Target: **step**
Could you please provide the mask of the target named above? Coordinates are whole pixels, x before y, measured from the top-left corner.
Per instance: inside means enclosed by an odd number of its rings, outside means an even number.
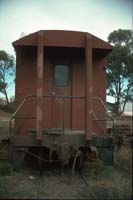
[[[0,151],[3,151],[8,149],[9,144],[9,140],[5,139],[3,139],[0,143]]]
[[[63,129],[61,128],[45,128],[47,129],[43,129],[42,133],[45,134],[50,134],[61,135],[63,133]],[[28,129],[28,132],[31,133],[36,133],[37,132],[36,129]]]
[[[4,160],[8,159],[8,152],[0,151],[0,160]]]
[[[131,127],[128,125],[115,125],[115,129],[120,130],[131,130]]]

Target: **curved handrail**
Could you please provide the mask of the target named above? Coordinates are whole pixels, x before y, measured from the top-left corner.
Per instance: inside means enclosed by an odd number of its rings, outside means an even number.
[[[24,97],[18,106],[16,110],[12,115],[9,121],[10,125],[10,135],[9,135],[11,139],[12,131],[12,121],[15,117],[18,112],[24,104],[28,98],[33,97],[35,97],[35,95],[26,95],[28,96]]]
[[[9,135],[11,139],[12,133],[12,121],[15,117],[18,112],[27,100],[29,98],[36,97],[36,95],[28,95],[24,97],[18,106],[16,110],[12,115],[9,122],[10,124],[10,135]],[[86,97],[82,96],[68,96],[54,95],[44,95],[43,98],[55,98],[70,99],[74,99],[72,98],[80,99],[78,98],[83,99]]]
[[[98,99],[101,104],[108,114],[110,118],[110,120],[111,118],[113,122],[114,121],[113,117],[111,115],[108,111],[108,110],[105,105],[103,101],[100,97],[91,97],[94,99]]]
[[[114,129],[115,125],[114,127],[115,123],[114,125],[114,119],[110,113],[109,114],[108,110],[105,105],[103,101],[100,97],[91,97],[94,99],[98,100],[106,112],[107,114],[108,112],[108,115],[111,120],[113,124],[112,127],[113,125],[112,129],[113,127],[113,135],[112,135],[115,140],[114,132]]]
[[[15,117],[18,112],[27,100],[29,98],[36,97],[36,95],[28,95],[24,97],[18,106],[16,110],[12,115],[10,119],[10,139],[12,135],[12,121]],[[54,95],[44,95],[43,98],[55,98],[70,99],[76,98],[80,99],[78,98],[82,99],[86,99],[85,98],[84,96],[64,96],[56,95],[58,96]],[[100,97],[92,97],[92,99],[94,99],[98,100],[104,109],[108,114],[110,118],[113,123],[113,133],[114,133],[114,120],[110,113],[108,111],[104,103]],[[114,134],[113,134],[113,138],[114,138]],[[99,120],[97,119],[96,119],[97,121]]]

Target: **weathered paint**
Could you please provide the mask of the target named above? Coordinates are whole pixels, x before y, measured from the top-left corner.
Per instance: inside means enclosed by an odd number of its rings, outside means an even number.
[[[101,96],[104,103],[106,99],[105,90],[106,86],[105,69],[104,71],[105,63],[105,57],[111,50],[111,46],[99,39],[94,36],[89,35],[92,39],[91,45],[88,39],[88,47],[89,54],[85,54],[86,33],[71,32],[59,31],[44,31],[43,45],[46,41],[45,52],[43,55],[44,60],[43,69],[43,86],[42,84],[43,91],[38,88],[38,98],[43,92],[43,95],[51,95],[54,91],[58,94],[68,96],[68,95],[75,96],[80,96],[85,97],[87,92],[89,98],[89,94],[93,93],[92,96]],[[27,36],[14,43],[16,49],[17,55],[16,85],[16,106],[20,103],[23,97],[30,94],[36,94],[36,87],[40,85],[39,78],[37,83],[37,74],[37,69],[36,65],[37,61],[37,46],[36,35],[32,34],[31,36]],[[91,100],[88,105],[89,111],[85,115],[85,106],[86,104],[84,99],[74,99],[72,100],[64,100],[66,101],[64,113],[65,113],[65,118],[64,127],[68,129],[77,130],[86,130],[87,135],[86,139],[88,140],[90,138],[91,132],[95,132],[99,135],[103,135],[106,132],[105,121],[101,130],[98,122],[94,121],[90,124],[84,123],[87,121],[86,115],[89,121],[91,121],[92,114],[90,113],[93,108],[97,116],[100,112],[104,116],[104,112],[99,107],[96,103],[91,106]],[[54,103],[52,99],[44,99],[42,108],[43,112],[42,111],[43,117],[38,113],[36,118],[41,119],[42,122],[38,121],[39,132],[41,137],[41,129],[48,128],[52,127],[53,128],[61,126],[62,104],[63,103],[59,104],[60,100],[56,99]],[[60,63],[63,64],[67,63],[70,67],[70,83],[69,87],[61,88],[54,88],[54,64]],[[26,135],[29,128],[36,128],[36,119],[31,119],[27,120],[18,119],[16,122],[16,133]],[[28,100],[20,111],[17,116],[32,116],[36,117],[36,102],[35,98],[33,98]],[[90,78],[90,83],[92,82],[92,91],[87,89],[91,85],[86,80],[88,76],[88,71],[86,74],[86,67],[85,58],[88,60],[89,65],[92,64],[92,81]],[[70,41],[72,41],[72,45],[70,47]],[[38,101],[38,105],[42,105]],[[86,83],[89,85],[86,87]],[[87,68],[89,70],[91,68]]]
[[[36,94],[37,98],[36,115],[36,122],[37,136],[37,140],[40,141],[42,140],[42,132],[43,126],[42,128],[43,118],[43,31],[39,31],[41,32],[38,32],[38,37],[37,54],[37,90]]]
[[[106,51],[106,53],[112,49],[112,46],[110,45],[106,42],[99,38],[98,38],[95,36],[85,32],[70,31],[56,30],[46,30],[42,32],[44,32],[45,42],[45,46],[47,46],[54,47],[52,46],[59,47],[72,47],[81,48],[85,48],[86,43],[85,42],[85,35],[88,34],[92,36],[93,43],[92,48],[99,49],[105,49]],[[13,43],[14,47],[17,46],[37,46],[38,31],[34,33],[29,35],[14,42]]]
[[[85,52],[86,68],[86,86],[85,84],[86,91],[86,95],[85,112],[85,137],[87,141],[91,139],[92,129],[92,37],[90,35],[86,34],[86,45]]]

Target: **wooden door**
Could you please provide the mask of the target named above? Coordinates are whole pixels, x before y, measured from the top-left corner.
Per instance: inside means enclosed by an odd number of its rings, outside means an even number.
[[[69,63],[67,62],[55,62],[52,66],[52,94],[50,94],[57,98],[53,98],[52,101],[51,116],[52,128],[60,128],[71,129],[71,99],[67,97],[71,96],[71,67]],[[67,98],[64,98],[65,97]]]

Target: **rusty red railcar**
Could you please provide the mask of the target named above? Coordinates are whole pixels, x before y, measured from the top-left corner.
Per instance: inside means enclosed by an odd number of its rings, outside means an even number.
[[[15,103],[16,110],[12,117],[10,122],[11,150],[13,163],[15,163],[16,157],[24,157],[25,153],[32,153],[27,150],[31,147],[39,148],[48,147],[50,152],[57,151],[58,157],[63,163],[69,160],[73,152],[66,154],[68,154],[65,159],[64,151],[70,152],[70,149],[73,149],[82,153],[82,149],[86,148],[90,149],[91,144],[96,146],[97,142],[93,142],[92,138],[97,141],[103,144],[103,139],[106,135],[106,103],[106,57],[112,50],[112,46],[95,36],[85,32],[53,30],[41,30],[13,42],[16,53],[16,80]],[[15,119],[15,135],[12,134],[12,120]],[[45,160],[42,153],[40,154],[42,159],[40,160]],[[18,153],[21,149],[21,155]],[[111,121],[113,119],[109,116]],[[38,155],[32,155],[40,157]]]

